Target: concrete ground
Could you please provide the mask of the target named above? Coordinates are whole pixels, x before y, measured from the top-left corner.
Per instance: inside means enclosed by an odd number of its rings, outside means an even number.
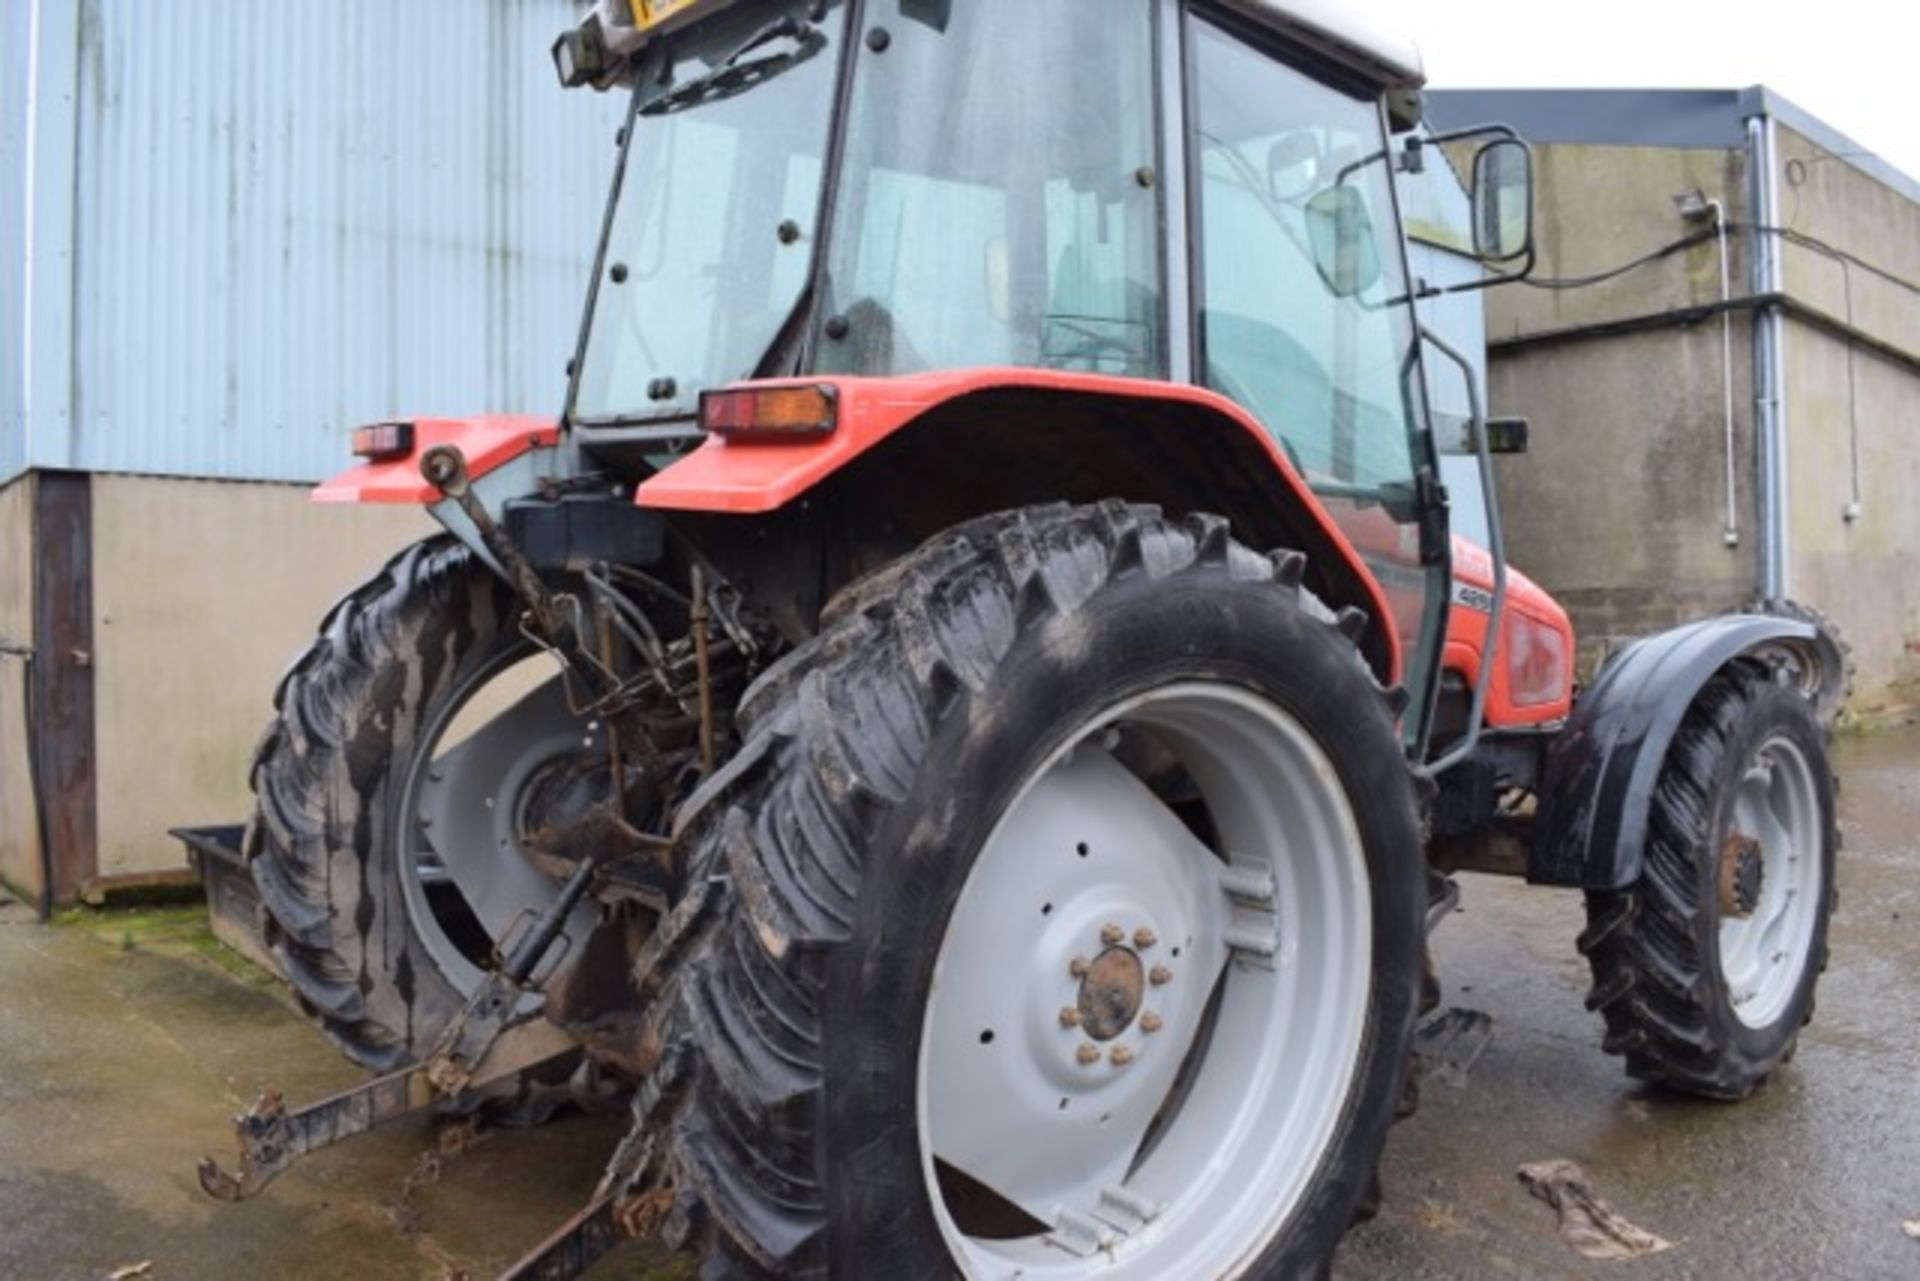
[[[1351,1236],[1335,1268],[1338,1278],[1920,1278],[1920,1244],[1900,1228],[1920,1213],[1920,728],[1847,739],[1837,752],[1842,774],[1842,899],[1818,1013],[1794,1062],[1752,1100],[1730,1107],[1678,1099],[1631,1085],[1599,1050],[1598,1021],[1582,1009],[1585,969],[1571,946],[1582,916],[1576,898],[1477,877],[1436,940],[1449,1003],[1491,1015],[1494,1036],[1460,1085],[1429,1080],[1419,1114],[1397,1128],[1388,1153],[1383,1214]],[[226,1117],[266,1083],[299,1100],[348,1084],[356,1076],[290,1008],[274,983],[213,945],[194,908],[87,916],[47,929],[16,905],[0,907],[0,1278],[98,1278],[145,1261],[156,1280],[231,1276],[413,1278],[491,1274],[581,1202],[618,1133],[610,1118],[573,1117],[534,1131],[493,1133],[460,1154],[435,1158],[435,1130],[411,1123],[313,1158],[249,1204],[217,1205],[198,1192],[192,1164],[203,1153],[230,1156]],[[1551,1211],[1515,1181],[1520,1164],[1553,1157],[1578,1161],[1613,1208],[1674,1244],[1669,1252],[1630,1262],[1589,1263],[1561,1244]],[[646,1245],[628,1247],[595,1270],[595,1277],[684,1275]]]
[[[1920,1218],[1920,726],[1842,738],[1834,753],[1841,784],[1840,908],[1830,932],[1831,961],[1795,1059],[1748,1100],[1730,1105],[1678,1097],[1631,1083],[1600,1049],[1600,1022],[1581,1005],[1590,977],[1572,943],[1585,920],[1579,898],[1491,878],[1464,878],[1462,908],[1435,935],[1446,1001],[1492,1015],[1494,1036],[1460,1090],[1429,1080],[1417,1115],[1399,1126],[1390,1143],[1382,1215],[1349,1237],[1336,1270],[1338,1277],[1481,1281],[1488,1278],[1848,1278],[1920,1278],[1920,1244],[1901,1225]],[[1633,1223],[1674,1243],[1672,1250],[1630,1262],[1589,1262],[1560,1243],[1553,1213],[1518,1184],[1520,1164],[1565,1157],[1583,1166],[1601,1197]]]

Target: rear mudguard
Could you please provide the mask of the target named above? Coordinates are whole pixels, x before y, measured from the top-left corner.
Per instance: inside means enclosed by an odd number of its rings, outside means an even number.
[[[409,452],[397,457],[362,463],[318,486],[311,495],[315,502],[431,505],[441,500],[441,494],[421,475],[419,461],[428,449],[441,444],[457,446],[464,456],[469,477],[475,481],[537,449],[550,449],[560,442],[558,425],[552,418],[501,415],[454,419],[412,419],[413,443]]]
[[[1777,617],[1732,614],[1689,624],[1639,640],[1617,654],[1576,701],[1572,717],[1548,751],[1527,875],[1535,883],[1603,890],[1624,888],[1640,876],[1652,798],[1669,748],[1685,714],[1703,687],[1725,664],[1744,655],[1766,658],[1799,682],[1809,698],[1824,704],[1844,680],[1841,654],[1810,624]]]
[[[1020,391],[1111,401],[1115,407],[1115,431],[1123,431],[1128,408],[1149,404],[1190,413],[1195,430],[1220,429],[1247,434],[1284,484],[1315,536],[1302,550],[1329,552],[1357,584],[1368,615],[1366,649],[1380,654],[1383,680],[1401,680],[1403,660],[1387,597],[1346,532],[1336,524],[1270,433],[1240,405],[1210,390],[1190,385],[1144,379],[1016,367],[982,367],[889,377],[823,376],[769,381],[766,385],[832,386],[838,421],[832,433],[804,439],[760,440],[709,437],[699,448],[636,487],[635,502],[659,510],[745,515],[770,513],[793,504],[867,452],[939,408],[982,393]]]
[[[757,440],[710,437],[691,453],[636,486],[634,503],[652,511],[764,516],[797,504],[835,473],[935,410],[981,393],[1020,391],[1113,402],[1117,431],[1124,431],[1129,409],[1149,404],[1187,414],[1196,430],[1222,429],[1254,441],[1299,513],[1299,544],[1326,572],[1355,585],[1350,595],[1368,616],[1361,645],[1384,683],[1402,679],[1403,659],[1388,599],[1345,530],[1335,523],[1269,432],[1239,405],[1204,388],[1142,379],[1008,367],[991,367],[882,378],[827,376],[779,382],[832,386],[838,419],[833,432],[805,439]],[[564,480],[578,466],[572,437],[547,418],[414,419],[414,445],[409,455],[360,465],[318,487],[313,496],[321,502],[421,504],[492,564],[492,559],[458,510],[420,475],[420,458],[434,445],[458,446],[465,457],[476,496],[502,521],[507,504],[536,492],[542,479]]]

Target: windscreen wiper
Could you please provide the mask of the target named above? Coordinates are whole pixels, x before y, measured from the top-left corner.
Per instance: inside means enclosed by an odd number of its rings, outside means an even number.
[[[674,88],[639,108],[642,115],[663,115],[735,96],[814,57],[827,45],[826,37],[819,27],[789,14],[757,30],[707,73]],[[779,38],[788,38],[796,42],[793,49],[749,60],[745,56]]]

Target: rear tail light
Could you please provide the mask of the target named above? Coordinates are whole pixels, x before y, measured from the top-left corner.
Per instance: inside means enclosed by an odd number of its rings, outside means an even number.
[[[831,385],[804,385],[800,386],[746,387],[703,392],[700,398],[700,425],[706,431],[729,437],[776,440],[824,436],[833,432],[836,425],[836,395]]]
[[[1571,673],[1566,638],[1559,630],[1516,611],[1508,610],[1504,646],[1509,696],[1515,706],[1537,706],[1561,700],[1570,691]]]
[[[411,456],[414,442],[414,425],[410,422],[388,422],[362,427],[354,431],[352,437],[352,453],[356,456],[373,461],[384,461]]]

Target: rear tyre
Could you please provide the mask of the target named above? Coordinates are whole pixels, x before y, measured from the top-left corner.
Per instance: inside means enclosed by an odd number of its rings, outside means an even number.
[[[737,757],[694,802],[681,838],[695,878],[722,877],[720,903],[654,1007],[665,1060],[657,1111],[684,1239],[704,1248],[716,1276],[1298,1276],[1322,1270],[1366,1194],[1399,1099],[1419,984],[1424,879],[1409,775],[1388,705],[1338,623],[1299,587],[1299,556],[1260,557],[1228,539],[1224,522],[1116,504],[1028,509],[963,525],[887,570],[885,593],[855,592],[820,635],[768,675],[753,731]]]
[[[1738,1100],[1759,1085],[1792,1053],[1798,1031],[1812,1016],[1816,982],[1826,963],[1828,922],[1834,898],[1835,829],[1832,775],[1826,753],[1826,734],[1806,696],[1776,681],[1766,666],[1742,660],[1713,677],[1691,707],[1667,755],[1653,801],[1644,869],[1638,881],[1624,891],[1588,895],[1589,925],[1578,944],[1589,959],[1595,983],[1586,1003],[1606,1019],[1605,1050],[1624,1057],[1629,1075],[1708,1097]]]
[[[581,728],[538,689],[470,734],[459,758],[433,756],[455,715],[530,651],[515,624],[519,610],[511,591],[461,544],[440,536],[409,547],[333,607],[309,650],[291,667],[275,693],[275,714],[258,748],[250,776],[257,804],[244,849],[265,909],[265,939],[302,1004],[347,1057],[372,1070],[389,1071],[426,1054],[484,972],[489,942],[521,907],[536,907],[555,891],[551,877],[527,867],[492,821],[514,798],[497,783],[534,776],[528,750],[581,751]],[[483,758],[477,771],[453,764]],[[529,1098],[530,1116],[545,1103]]]

